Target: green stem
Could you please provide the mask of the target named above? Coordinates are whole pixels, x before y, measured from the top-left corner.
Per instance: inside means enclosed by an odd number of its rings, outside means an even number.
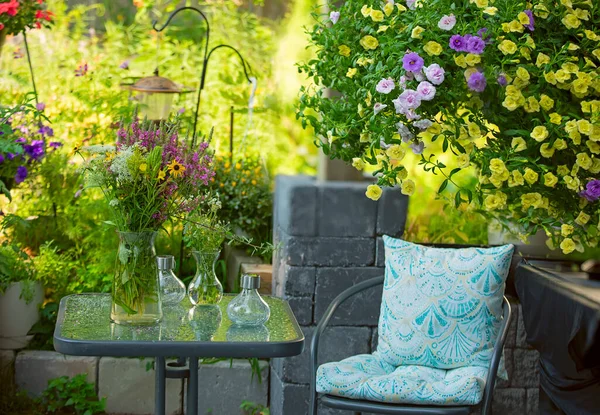
[[[27,57],[31,78],[33,90],[35,97],[36,105],[39,104],[38,95],[34,77],[34,73],[29,49],[28,44],[26,33],[27,32],[23,31],[24,42],[26,50]]]

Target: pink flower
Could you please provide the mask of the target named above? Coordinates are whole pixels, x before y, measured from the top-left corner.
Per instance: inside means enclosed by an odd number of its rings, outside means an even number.
[[[445,70],[437,64],[433,64],[424,68],[426,77],[432,84],[436,85],[440,85],[444,81],[445,77]]]
[[[340,17],[340,12],[336,11],[332,11],[329,16],[332,23],[335,24],[337,23]]]
[[[406,0],[407,7],[411,10],[414,10],[416,7],[415,2],[416,4],[416,0]]]
[[[430,120],[428,119],[424,119],[422,120],[416,121],[412,124],[416,127],[422,130],[425,130],[430,127],[434,123]]]
[[[456,23],[456,17],[453,15],[445,15],[438,21],[438,26],[440,29],[448,31],[453,29]]]
[[[383,79],[378,83],[376,87],[376,91],[384,94],[388,94],[395,88],[395,84],[393,80],[394,79],[389,78],[387,79]]]
[[[428,101],[432,100],[435,96],[436,92],[436,88],[429,82],[427,81],[423,81],[418,85],[417,90],[417,91],[419,95],[422,100]]]
[[[404,113],[409,110],[413,110],[419,107],[421,103],[421,99],[420,95],[417,91],[409,89],[404,90],[397,99],[393,101],[397,113]]]
[[[414,73],[414,77],[416,81],[420,82],[425,80],[426,79],[424,74],[422,70],[419,71]]]
[[[384,109],[387,108],[387,105],[380,103],[375,103],[373,108],[374,110],[374,114],[376,115]]]
[[[399,80],[399,86],[403,89],[407,88],[406,87],[406,83],[408,80],[406,76],[402,75]]]

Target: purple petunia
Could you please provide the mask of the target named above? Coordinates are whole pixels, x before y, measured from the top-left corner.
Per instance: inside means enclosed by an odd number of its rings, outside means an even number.
[[[16,139],[15,138],[14,142],[20,144],[27,142],[25,141],[27,140],[23,137],[20,137]]]
[[[470,53],[478,55],[482,54],[485,48],[485,43],[480,37],[476,36],[470,36],[467,41],[466,44],[466,51]]]
[[[531,10],[529,9],[528,9],[523,12],[529,17],[530,24],[523,26],[525,27],[529,30],[533,32],[534,30],[534,16]]]
[[[417,87],[417,91],[421,100],[428,101],[432,100],[435,96],[436,93],[436,89],[430,82],[426,81],[422,81]]]
[[[449,47],[454,50],[458,52],[462,52],[466,51],[466,41],[464,37],[460,35],[456,34],[451,37],[449,43]]]
[[[508,81],[505,74],[500,74],[497,79],[497,83],[501,86],[504,87],[507,85]]]
[[[45,103],[41,102],[37,104],[36,105],[36,109],[41,112],[42,111],[44,111],[46,107]]]
[[[477,71],[477,72],[472,73],[467,82],[469,89],[476,92],[482,92],[485,90],[487,83],[486,79],[483,73]]]
[[[52,149],[57,149],[63,146],[63,144],[59,142],[54,142],[56,141],[49,143],[49,147],[54,148]]]
[[[6,158],[10,161],[12,161],[17,155],[13,153],[7,153]]]
[[[376,91],[380,93],[387,94],[388,94],[395,88],[395,84],[392,78],[387,78],[389,79],[384,79],[380,80],[376,86]]]
[[[410,146],[414,154],[419,155],[423,153],[425,146],[423,141],[418,142],[420,143],[412,143]]]
[[[24,166],[20,166],[17,168],[17,172],[14,178],[16,184],[17,183],[18,184],[23,182],[27,176],[27,168]]]
[[[330,14],[330,19],[333,24],[336,24],[338,21],[340,17],[340,12],[336,11],[332,11]]]
[[[411,52],[404,55],[403,60],[403,68],[407,71],[413,72],[413,73],[417,72],[421,70],[424,64],[424,60],[415,52]]]
[[[32,159],[34,160],[38,160],[44,156],[44,142],[41,140],[33,140],[31,144],[29,145],[25,145],[24,148],[25,153]]]
[[[579,195],[587,199],[588,201],[593,202],[599,199],[600,197],[600,180],[590,180],[586,185],[586,189],[583,191],[579,193]]]
[[[437,64],[432,64],[424,68],[425,74],[427,78],[432,84],[436,85],[440,85],[445,79],[445,70]]]
[[[0,164],[1,164],[3,163],[5,159],[3,155],[1,153],[0,156]]]
[[[129,60],[126,60],[122,62],[119,66],[120,69],[125,69],[125,70],[129,69]]]
[[[38,131],[38,133],[51,137],[54,135],[53,129],[51,127],[47,126],[42,126]]]

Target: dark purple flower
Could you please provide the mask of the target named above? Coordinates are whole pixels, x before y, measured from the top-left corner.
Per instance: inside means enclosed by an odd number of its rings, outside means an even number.
[[[24,137],[20,137],[16,139],[15,138],[14,142],[17,143],[21,144],[26,142],[26,139]]]
[[[0,164],[1,164],[3,163],[5,159],[3,155],[1,153],[0,156]]]
[[[12,161],[17,155],[13,153],[7,153],[7,159],[10,161]]]
[[[49,145],[49,147],[56,149],[57,149],[63,146],[63,143],[57,142],[50,142]]]
[[[17,168],[17,172],[14,178],[16,184],[17,183],[18,184],[23,182],[27,176],[27,168],[24,166],[20,166]]]
[[[485,48],[485,43],[480,37],[476,36],[473,36],[469,37],[466,43],[466,51],[473,54],[478,54],[476,55],[482,54]]]
[[[31,144],[29,145],[25,145],[24,148],[25,153],[32,159],[37,160],[38,160],[44,156],[44,141],[40,140],[33,140]]]
[[[36,109],[41,112],[42,111],[44,111],[46,106],[45,103],[41,102],[37,104],[36,105]]]
[[[530,23],[527,25],[524,26],[530,30],[530,31],[534,31],[534,16],[531,10],[529,9],[528,9],[523,12],[529,17],[529,19]]]
[[[585,197],[588,201],[593,202],[599,199],[600,197],[600,180],[590,180],[586,185],[586,189],[582,192],[580,192],[580,196]]]
[[[474,72],[469,78],[467,83],[469,88],[473,91],[478,92],[482,92],[485,90],[487,82],[485,77],[483,73],[479,72]]]
[[[450,39],[449,43],[449,47],[454,50],[459,52],[463,52],[466,51],[466,42],[464,37],[460,35],[456,34],[458,35],[453,35]]]
[[[54,134],[53,130],[51,127],[47,126],[42,126],[37,132],[43,135],[47,135],[48,137],[52,137]]]
[[[403,60],[403,68],[407,71],[413,72],[417,72],[421,70],[424,64],[424,60],[415,52],[411,52],[404,55]]]
[[[501,86],[504,87],[506,86],[508,82],[506,77],[505,74],[500,74],[497,79],[497,83]]]

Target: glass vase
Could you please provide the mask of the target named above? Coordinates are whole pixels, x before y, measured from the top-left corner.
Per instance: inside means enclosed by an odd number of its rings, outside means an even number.
[[[111,320],[118,324],[134,325],[143,324],[154,324],[160,321],[162,317],[162,310],[160,294],[160,287],[154,243],[157,232],[118,232],[119,238],[119,245],[112,290]]]
[[[215,265],[220,254],[220,250],[210,252],[208,251],[193,251],[192,254],[196,262],[196,272],[194,277],[188,287],[188,297],[193,305],[207,305],[216,304],[221,301],[223,294],[223,288],[215,273]]]

